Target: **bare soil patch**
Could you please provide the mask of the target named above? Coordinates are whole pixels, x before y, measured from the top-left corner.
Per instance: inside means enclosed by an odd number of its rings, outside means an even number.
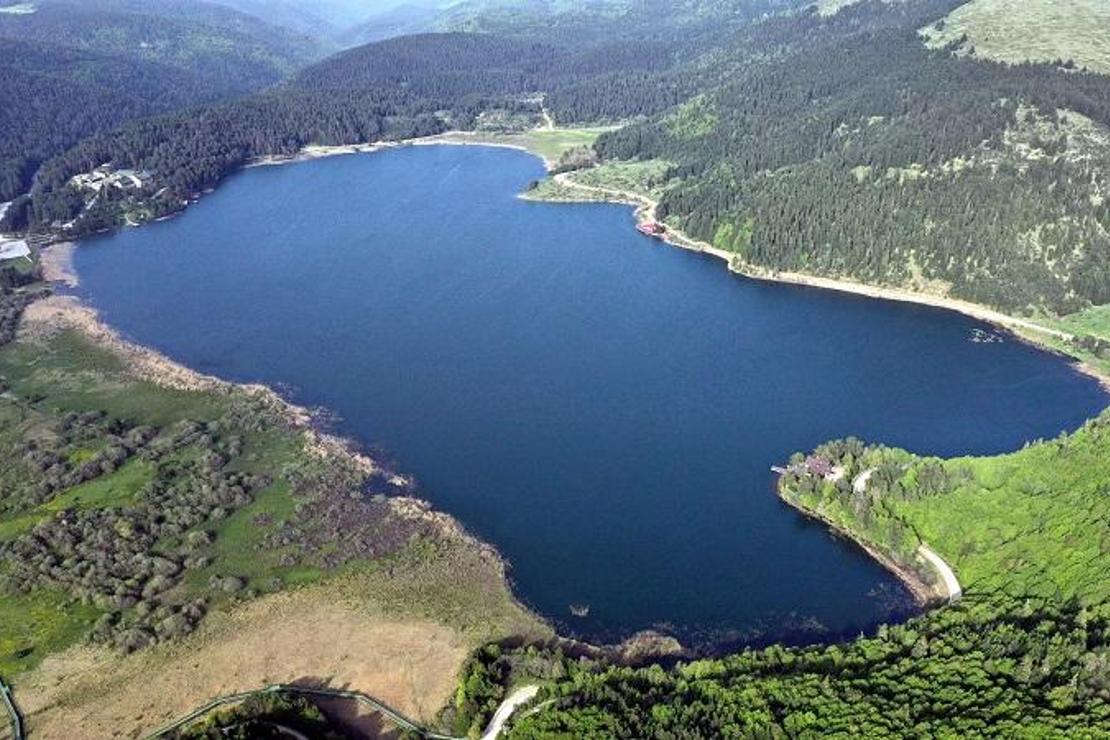
[[[273,683],[296,683],[346,688],[370,694],[416,720],[429,723],[454,692],[456,677],[473,644],[454,629],[430,621],[398,618],[373,613],[345,599],[337,601],[322,588],[311,588],[262,598],[230,612],[213,615],[197,633],[178,644],[121,658],[101,649],[77,647],[47,659],[39,669],[19,679],[18,698],[33,734],[43,738],[139,737],[218,696],[260,688]]]

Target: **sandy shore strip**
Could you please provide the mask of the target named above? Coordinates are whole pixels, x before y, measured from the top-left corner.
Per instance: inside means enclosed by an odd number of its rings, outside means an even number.
[[[879,299],[924,305],[953,311],[1010,331],[1019,340],[1028,342],[1041,349],[1060,354],[1059,349],[1038,340],[1036,334],[1068,341],[1076,339],[1074,334],[1045,326],[1034,321],[1012,316],[982,305],[960,299],[897,288],[876,286],[842,278],[823,277],[796,272],[768,270],[744,263],[736,254],[716,247],[706,242],[692,238],[669,225],[666,233],[658,237],[670,245],[713,256],[725,261],[730,271],[751,279],[831,290]],[[637,222],[658,222],[658,202],[644,194],[577,183],[570,178],[573,173],[562,173],[553,177],[554,181],[565,188],[582,192],[586,200],[602,200],[630,205],[636,208]],[[1066,354],[1078,371],[1098,381],[1106,390],[1110,392],[1110,376],[1100,369]]]
[[[39,256],[39,261],[42,271],[43,279],[52,283],[58,283],[71,288],[79,286],[79,279],[73,264],[73,254],[77,246],[76,242],[59,242],[48,246],[41,250]]]
[[[356,154],[365,154],[411,146],[428,146],[447,145],[492,147],[512,149],[530,154],[542,160],[549,169],[554,165],[554,161],[522,144],[499,140],[494,136],[489,136],[475,132],[455,130],[431,136],[399,140],[347,145],[309,145],[292,155],[273,155],[257,158],[244,165],[244,169],[259,167],[282,165],[336,156]]]

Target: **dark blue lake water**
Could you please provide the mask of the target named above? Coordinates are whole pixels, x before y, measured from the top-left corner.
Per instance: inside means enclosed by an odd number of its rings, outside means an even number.
[[[1106,395],[1063,360],[1010,339],[990,345],[971,341],[973,330],[991,328],[954,313],[816,290],[760,283],[734,276],[717,260],[678,250],[638,234],[626,206],[531,204],[514,196],[543,172],[538,161],[518,151],[467,147],[420,147],[244,171],[176,219],[94,240],[76,252],[82,292],[123,333],[197,369],[235,380],[290,385],[296,402],[329,407],[342,417],[338,431],[388,451],[420,483],[420,493],[505,553],[519,597],[571,633],[602,640],[660,624],[690,641],[730,642],[850,634],[910,608],[902,586],[860,552],[778,503],[769,466],[832,437],[856,435],[930,454],[994,453],[1073,428],[1107,404]],[[571,604],[590,605],[586,619],[570,615]]]

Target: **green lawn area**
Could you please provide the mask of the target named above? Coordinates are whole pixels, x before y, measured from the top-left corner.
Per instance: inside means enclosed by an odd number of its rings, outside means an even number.
[[[606,200],[608,195],[591,191],[586,188],[598,188],[609,191],[630,193],[645,196],[657,200],[670,183],[667,177],[671,164],[663,160],[645,160],[641,161],[606,162],[600,165],[567,173],[566,181],[558,181],[553,177],[544,178],[524,194],[528,200],[561,202],[565,201],[576,202]],[[584,188],[575,188],[580,183]]]
[[[1078,334],[1087,334],[1110,341],[1110,305],[1103,305],[1089,308],[1077,313],[1060,318],[1053,323],[1060,328]]]
[[[638,160],[636,161],[610,162],[594,167],[574,172],[570,178],[573,182],[592,187],[631,192],[646,195],[654,199],[658,198],[667,184],[667,174],[672,165],[664,160]]]
[[[100,614],[99,610],[72,600],[62,592],[40,590],[28,595],[4,594],[0,601],[0,675],[6,679],[34,666],[48,654],[75,642],[85,633]]]
[[[520,135],[522,144],[530,150],[552,161],[556,161],[565,152],[578,147],[587,147],[592,145],[601,134],[615,129],[615,127],[589,127],[587,128],[561,128],[532,130]]]
[[[58,411],[104,411],[113,417],[156,426],[164,426],[182,418],[208,421],[221,416],[222,397],[218,394],[169,390],[125,375],[122,359],[73,332],[63,332],[46,344],[35,342],[17,342],[0,349],[0,376],[4,376],[16,395],[26,398],[46,398],[51,409]]]
[[[293,514],[295,502],[290,493],[288,483],[278,481],[257,494],[254,501],[223,520],[215,530],[215,540],[210,551],[213,563],[208,567],[189,574],[188,583],[202,588],[213,575],[225,576],[231,574],[245,579],[257,590],[264,592],[285,586],[313,582],[325,575],[320,569],[309,567],[283,567],[280,563],[281,550],[261,548],[263,538],[275,525],[279,525]],[[257,522],[263,519],[273,523],[261,527]]]
[[[1088,308],[1076,313],[1061,317],[1039,315],[1034,318],[1036,322],[1045,326],[1072,334],[1079,338],[1079,342],[1069,341],[1040,332],[1025,332],[1031,339],[1078,359],[1110,377],[1110,335],[1110,304]],[[1091,341],[1092,339],[1105,345],[1097,352]]]
[[[612,130],[616,127],[585,127],[576,128],[533,129],[517,133],[503,133],[483,132],[441,137],[445,141],[457,141],[471,143],[485,143],[499,145],[510,145],[522,147],[552,163],[556,162],[564,152],[578,147],[589,146],[603,133]]]
[[[51,513],[70,508],[105,508],[125,505],[134,499],[137,493],[155,478],[152,464],[143,460],[131,460],[114,473],[104,476],[74,487],[55,497],[40,507],[42,511]]]

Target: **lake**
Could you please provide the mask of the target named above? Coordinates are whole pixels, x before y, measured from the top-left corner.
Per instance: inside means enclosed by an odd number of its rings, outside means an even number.
[[[672,248],[635,232],[631,209],[614,204],[531,204],[515,196],[544,171],[538,159],[514,150],[447,146],[407,148],[242,171],[176,219],[91,240],[75,253],[81,293],[120,332],[204,373],[287,388],[294,402],[327,407],[338,415],[337,431],[387,453],[419,482],[419,493],[502,551],[519,597],[570,635],[609,641],[655,626],[700,646],[814,640],[850,635],[913,610],[903,586],[862,553],[779,503],[769,466],[831,438],[851,435],[934,454],[997,453],[1074,428],[1107,405],[1104,391],[1062,359],[1013,340],[973,342],[991,327],[952,312],[806,288],[757,282],[731,274],[721,261]],[[570,605],[589,605],[588,616],[573,616]]]

